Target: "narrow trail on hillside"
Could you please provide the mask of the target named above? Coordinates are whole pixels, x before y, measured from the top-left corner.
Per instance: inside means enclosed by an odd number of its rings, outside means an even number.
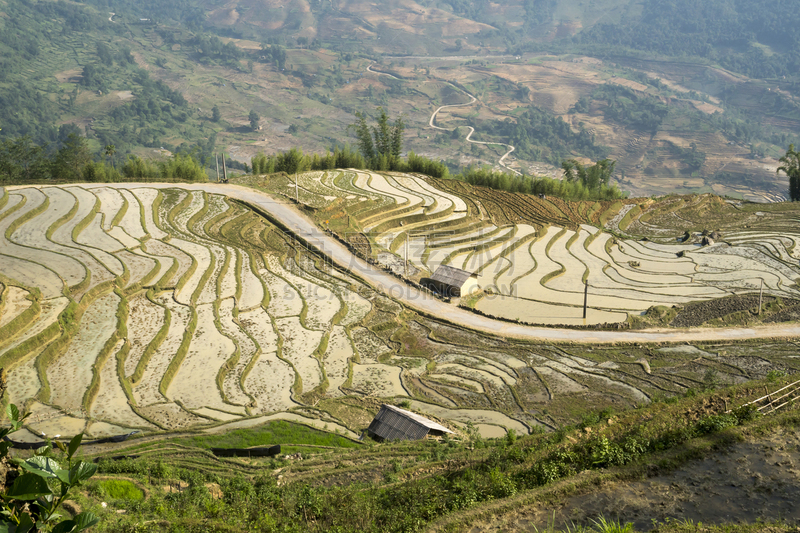
[[[521,177],[522,173],[506,165],[505,160],[511,153],[515,151],[515,147],[509,144],[494,142],[489,142],[477,141],[470,139],[476,130],[471,126],[467,126],[469,133],[465,136],[465,141],[472,144],[502,146],[508,150],[500,158],[498,162],[499,166]],[[435,125],[437,114],[444,109],[450,108],[472,106],[479,100],[476,97],[464,90],[449,82],[444,82],[452,87],[462,92],[470,98],[470,102],[459,104],[443,105],[436,109],[431,116],[429,122],[429,127],[442,131],[451,131],[446,128]],[[371,73],[388,76],[394,79],[400,79],[390,74],[373,70],[370,64],[366,70]]]

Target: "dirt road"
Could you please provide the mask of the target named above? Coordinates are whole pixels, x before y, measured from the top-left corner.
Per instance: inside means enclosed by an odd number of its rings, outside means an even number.
[[[523,175],[518,171],[504,164],[504,160],[515,150],[514,146],[503,143],[475,141],[470,139],[476,130],[471,126],[467,126],[470,130],[465,139],[468,143],[484,145],[493,145],[507,147],[507,152],[500,158],[498,164],[502,167],[518,175]],[[469,103],[446,105],[441,106],[434,111],[429,121],[429,127],[443,131],[450,131],[445,128],[434,125],[437,116],[440,111],[447,108],[473,105],[477,101],[476,97],[452,84],[449,85],[461,91],[471,99]]]
[[[503,143],[475,141],[471,139],[472,135],[476,132],[472,126],[467,126],[470,131],[466,136],[465,141],[473,144],[502,146],[507,149],[503,156],[499,159],[498,164],[505,169],[517,175],[522,175],[520,172],[506,165],[504,160],[515,150],[514,146]],[[435,124],[436,118],[439,112],[447,108],[469,106],[477,103],[477,98],[460,88],[448,82],[447,83],[456,89],[462,92],[470,98],[470,102],[461,104],[443,105],[436,109],[433,113],[429,121],[429,127],[442,131],[451,131],[446,128],[440,127]],[[374,74],[383,75],[397,80],[398,78],[388,73],[372,70],[372,65],[368,65],[366,71]],[[506,56],[496,56],[500,58]]]

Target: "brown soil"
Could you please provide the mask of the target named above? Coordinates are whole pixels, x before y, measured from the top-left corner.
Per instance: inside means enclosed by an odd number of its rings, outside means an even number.
[[[687,304],[678,314],[670,325],[683,328],[699,326],[711,320],[742,311],[757,310],[759,303],[759,295],[745,295],[743,296],[735,296],[701,302]],[[777,319],[784,313],[779,313],[764,322],[773,322],[784,321]],[[774,297],[766,297],[762,300],[764,305],[775,301]],[[799,301],[792,300],[786,302],[793,307],[800,305]],[[794,309],[795,314],[798,309]]]
[[[601,485],[593,492],[568,498],[556,507],[533,507],[522,510],[506,521],[473,527],[470,532],[499,531],[509,532],[542,531],[550,524],[563,529],[578,524],[589,525],[600,516],[625,523],[632,522],[636,531],[650,531],[655,521],[662,523],[671,520],[689,520],[706,524],[753,523],[760,521],[783,520],[792,525],[800,525],[800,508],[796,505],[800,498],[800,433],[792,429],[784,429],[761,439],[735,444],[728,449],[689,463],[674,472],[655,475],[643,480],[629,483],[619,482]]]

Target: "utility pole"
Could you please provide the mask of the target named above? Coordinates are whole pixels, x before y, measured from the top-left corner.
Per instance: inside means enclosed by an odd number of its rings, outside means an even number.
[[[220,182],[219,160],[218,154],[216,152],[215,154],[216,168],[216,172],[217,182]]]
[[[762,307],[763,289],[763,277],[761,280],[759,298],[759,303],[758,314],[760,315],[762,311]]]
[[[587,313],[588,291],[588,279],[585,283],[584,297],[583,314],[584,321],[587,317]]]
[[[228,180],[227,170],[224,151],[222,154],[223,172],[223,180],[226,184]]]
[[[299,190],[298,183],[297,172],[295,172],[295,180],[296,198],[296,202],[299,203]]]

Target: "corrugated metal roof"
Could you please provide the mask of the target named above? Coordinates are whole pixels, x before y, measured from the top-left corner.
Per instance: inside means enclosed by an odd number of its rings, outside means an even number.
[[[386,440],[415,440],[424,438],[430,430],[446,433],[453,433],[443,426],[414,413],[389,405],[384,404],[368,428],[368,432]]]
[[[445,284],[452,287],[461,288],[470,277],[474,274],[451,266],[445,265],[440,265],[431,278],[432,281]]]

